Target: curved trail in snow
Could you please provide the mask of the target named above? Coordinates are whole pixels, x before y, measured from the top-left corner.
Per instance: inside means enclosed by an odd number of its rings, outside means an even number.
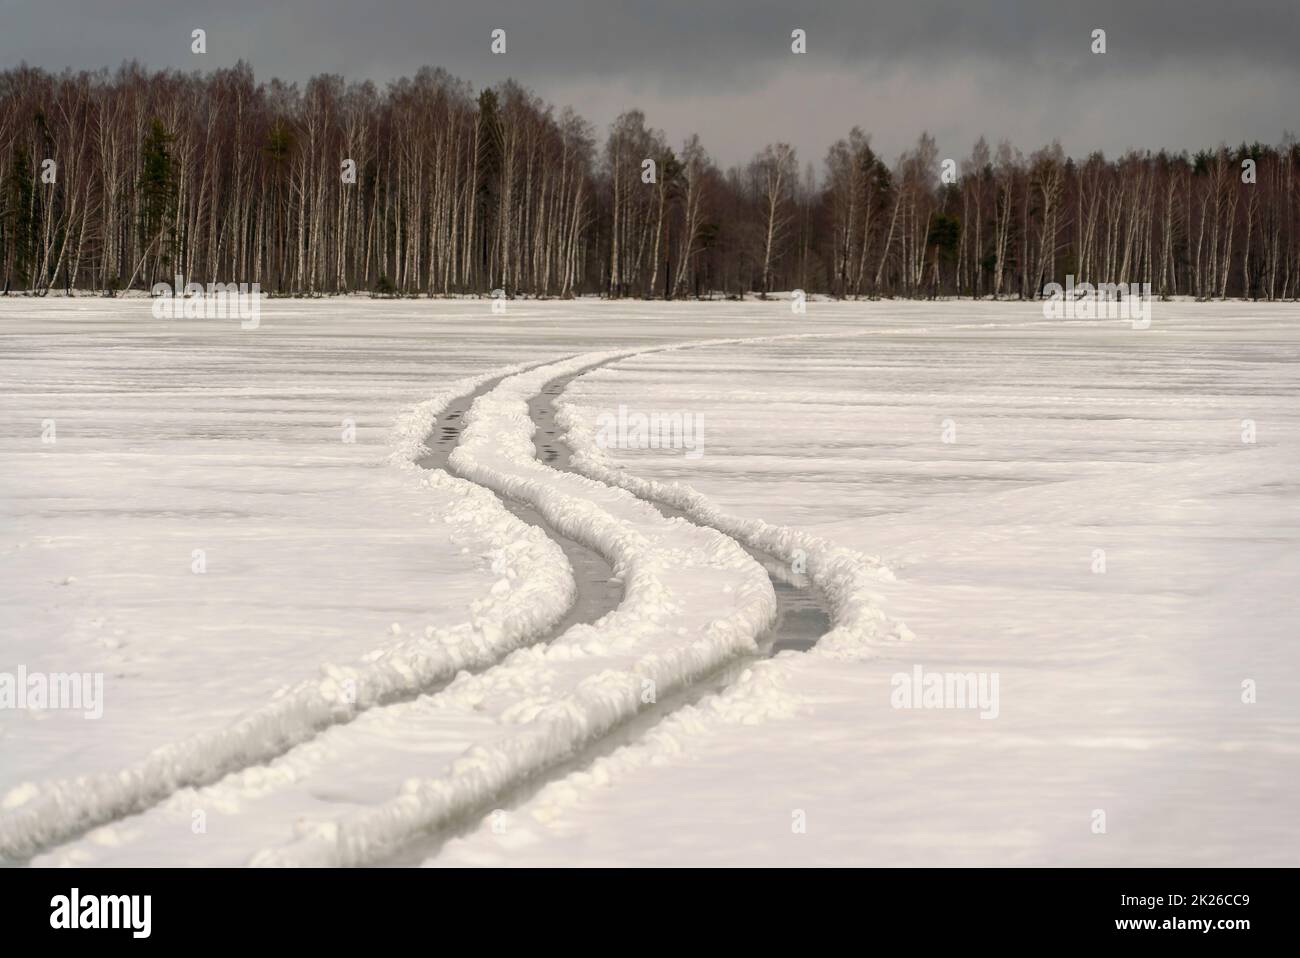
[[[785,650],[806,651],[831,628],[830,617],[817,590],[805,576],[796,573],[771,554],[744,543],[738,543],[768,572],[777,600],[777,619],[757,640],[762,655],[773,655]],[[575,624],[594,621],[617,606],[624,592],[608,560],[597,551],[561,534],[528,503],[508,497],[500,497],[503,506],[521,520],[542,529],[560,546],[573,569],[577,587],[577,599],[562,620],[553,627],[548,638],[559,635]],[[536,457],[542,463],[558,471],[583,475],[572,464],[572,452],[563,437],[565,429],[557,421],[557,403],[567,387],[576,380],[617,360],[608,360],[553,379],[527,401]],[[492,392],[506,376],[487,382],[473,392],[456,399],[445,408],[424,444],[429,451],[416,462],[421,468],[456,471],[449,461],[476,400]],[[660,500],[647,499],[666,519],[678,518],[701,525],[682,508]]]
[[[652,484],[587,461],[582,472],[558,472],[537,461],[529,404],[551,384],[607,362],[674,347],[661,346],[583,355],[510,377],[473,405],[462,444],[448,458],[452,469],[505,495],[529,501],[559,531],[607,554],[629,587],[618,609],[590,627],[594,636],[574,635],[589,627],[579,626],[543,650],[527,649],[481,677],[484,685],[500,679],[534,653],[541,668],[592,642],[605,658],[610,642],[622,643],[637,656],[625,666],[611,669],[593,662],[570,692],[550,692],[528,710],[529,721],[505,738],[476,745],[442,777],[410,781],[397,798],[307,830],[290,843],[262,849],[253,863],[267,865],[352,865],[402,861],[466,819],[545,781],[605,742],[629,722],[653,712],[657,702],[676,702],[727,664],[757,650],[755,639],[775,617],[776,601],[768,574],[737,543],[765,552],[781,563],[806,560],[810,580],[826,595],[835,620],[826,654],[848,657],[871,655],[873,647],[909,637],[905,627],[886,618],[864,587],[889,574],[875,559],[790,528],[725,515],[688,487]],[[666,518],[653,503],[669,503],[695,519]],[[727,568],[740,574],[741,587],[709,579]],[[682,345],[729,344],[786,337],[758,337]],[[604,469],[614,482],[582,475]],[[476,682],[458,691],[476,697]],[[746,566],[735,566],[737,554],[745,556]],[[664,542],[664,523],[673,531]],[[728,595],[738,605],[727,611]],[[699,543],[683,554],[689,540]]]
[[[798,574],[774,555],[745,542],[738,542],[769,574],[777,602],[777,620],[757,639],[760,653],[774,655],[782,651],[807,651],[831,628],[831,620],[823,599],[807,576]],[[535,396],[529,399],[529,413],[535,429],[534,436],[538,459],[558,471],[587,475],[573,465],[573,453],[565,439],[567,428],[559,422],[560,408],[559,401],[568,386],[581,377],[611,363],[601,363],[551,381]],[[711,525],[690,514],[684,509],[661,499],[638,495],[651,503],[666,519],[679,518],[695,524]]]
[[[389,855],[412,837],[492,798],[527,777],[562,761],[642,709],[644,696],[666,698],[747,649],[775,614],[775,602],[767,576],[731,539],[712,530],[665,517],[624,490],[543,466],[535,458],[523,398],[552,376],[512,375],[476,403],[454,461],[457,469],[497,493],[435,470],[426,481],[453,487],[487,513],[487,531],[519,539],[522,527],[532,536],[533,574],[501,578],[492,595],[532,628],[506,661],[476,674],[463,673],[438,693],[363,711],[312,736],[267,763],[251,763],[201,788],[179,785],[165,800],[105,818],[98,828],[40,858],[38,864],[110,864],[125,861],[236,865],[305,862],[336,865],[369,863]],[[549,643],[537,641],[572,602],[568,563],[556,543],[536,528],[524,527],[500,505],[497,496],[527,501],[560,534],[608,555],[627,591],[623,603],[593,624],[579,624]],[[422,443],[450,397],[414,409],[399,438],[397,458],[413,464],[427,452]],[[488,636],[476,631],[437,636],[456,652],[479,647]],[[200,811],[209,823],[203,838],[177,842]],[[483,654],[505,648],[506,639],[494,628]],[[413,772],[432,776],[398,785]]]
[[[742,543],[741,547],[767,571],[777,600],[777,616],[772,625],[757,637],[755,650],[741,653],[690,685],[652,703],[602,737],[587,744],[570,757],[530,777],[495,798],[495,805],[503,811],[518,807],[547,786],[637,740],[670,715],[728,688],[754,663],[784,651],[807,651],[831,628],[830,618],[818,593],[806,577],[792,572],[772,555]],[[573,381],[609,363],[600,363],[552,380],[527,401],[537,460],[558,471],[582,475],[572,466],[572,455],[557,419],[559,398]],[[600,607],[596,602],[583,603],[583,597],[599,594],[610,566],[598,554],[560,535],[531,508],[505,498],[504,505],[521,518],[545,528],[561,545],[574,568],[580,600],[565,622],[593,621]],[[467,809],[435,832],[412,841],[383,863],[396,866],[415,865],[435,856],[447,841],[472,833],[489,808]],[[447,463],[471,405],[478,396],[491,391],[491,385],[449,407],[426,445],[437,451],[419,463],[425,466],[451,468]],[[663,502],[648,500],[664,518],[694,522],[684,510]],[[574,614],[584,603],[587,607],[582,614]]]
[[[725,515],[688,487],[643,481],[601,461],[589,432],[562,404],[548,413],[568,431],[575,448],[571,471],[560,472],[538,461],[528,401],[549,403],[569,380],[605,363],[662,350],[822,335],[797,334],[689,343],[597,353],[467,381],[412,410],[400,426],[394,462],[411,468],[430,451],[423,442],[440,415],[468,393],[477,396],[457,417],[468,423],[446,462],[470,482],[434,470],[422,481],[451,488],[464,498],[476,536],[499,545],[506,573],[488,606],[494,617],[376,653],[355,669],[328,668],[326,681],[304,687],[219,734],[216,760],[200,763],[213,737],[176,744],[165,757],[181,765],[109,777],[109,795],[77,796],[80,780],[40,793],[37,805],[0,816],[0,855],[35,851],[82,836],[54,861],[109,864],[130,845],[147,861],[171,860],[177,827],[198,807],[231,817],[219,844],[205,847],[198,863],[257,864],[365,864],[392,858],[405,844],[479,810],[617,740],[609,736],[716,687],[719,670],[750,655],[778,610],[773,579],[752,557],[756,550],[785,568],[797,552],[807,555],[808,577],[828,602],[835,625],[817,648],[851,655],[897,632],[861,588],[886,572],[872,558],[790,529]],[[554,626],[576,602],[562,540],[606,557],[606,587],[622,582],[624,597],[614,610],[555,634]],[[449,762],[440,775],[408,781],[393,799],[396,770],[422,758]],[[547,528],[527,527],[500,506],[510,499],[525,502]],[[350,676],[362,677],[362,699],[338,706],[336,682]]]
[[[496,689],[522,682],[530,694],[515,695],[500,714],[495,734],[486,735],[440,776],[410,781],[397,797],[304,831],[292,842],[263,848],[254,864],[365,864],[392,859],[416,839],[486,810],[521,784],[538,778],[662,701],[668,701],[755,647],[755,638],[775,619],[776,603],[769,577],[733,539],[715,530],[677,518],[666,518],[654,505],[622,489],[569,472],[560,472],[538,461],[528,403],[552,381],[648,348],[581,355],[507,378],[472,404],[461,440],[447,461],[454,471],[506,497],[527,501],[556,531],[604,554],[627,589],[617,609],[593,623],[578,625],[548,645],[519,651],[501,665],[438,696],[449,709],[490,697]]]
[[[575,624],[594,621],[615,608],[623,597],[622,583],[615,577],[610,562],[597,551],[563,535],[542,517],[535,507],[521,500],[498,496],[500,504],[518,519],[541,530],[559,545],[572,569],[576,586],[576,595],[566,614],[535,641],[546,641],[565,632]],[[416,460],[416,465],[425,470],[439,470],[455,474],[448,460],[459,441],[470,410],[478,399],[494,390],[504,377],[498,377],[481,385],[473,391],[453,400],[442,411],[424,443],[427,452]]]

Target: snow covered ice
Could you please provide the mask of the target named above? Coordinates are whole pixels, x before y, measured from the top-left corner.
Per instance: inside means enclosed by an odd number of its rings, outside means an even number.
[[[1300,309],[1294,305],[1155,303],[1149,330],[1121,321],[1046,321],[1039,303],[961,302],[788,303],[513,302],[497,315],[486,300],[267,300],[257,330],[233,322],[154,319],[147,299],[0,299],[0,673],[103,675],[102,719],[68,708],[0,708],[0,859],[39,864],[819,864],[1297,864],[1300,704],[1295,632],[1300,616]],[[751,662],[699,701],[667,710],[617,749],[586,752],[656,700],[691,687],[752,650],[774,612],[770,575],[740,547],[759,549],[808,577],[824,598],[834,626],[811,650]],[[499,493],[526,500],[551,527],[607,557],[626,590],[616,610],[539,644],[573,601],[575,576],[557,542],[503,508]],[[895,708],[891,680],[914,672],[999,677],[996,719],[967,708]],[[596,441],[601,421],[619,411],[690,412],[703,423],[702,452]],[[552,378],[583,370],[559,399],[577,477],[536,462],[526,401]],[[417,468],[423,441],[450,400],[500,379],[472,408],[447,473]],[[664,518],[650,503],[669,505],[692,520]]]

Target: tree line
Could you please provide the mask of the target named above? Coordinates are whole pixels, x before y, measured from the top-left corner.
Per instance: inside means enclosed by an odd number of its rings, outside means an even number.
[[[570,109],[558,110],[512,80],[478,92],[441,70],[426,68],[385,88],[325,74],[303,84],[259,82],[243,63],[205,75],[123,66],[115,71],[53,73],[23,66],[0,73],[0,259],[5,291],[148,289],[155,281],[254,282],[273,294],[310,295],[355,291],[394,295],[504,294],[559,297],[596,293],[612,297],[737,297],[797,288],[842,297],[1035,297],[1050,282],[1148,283],[1158,295],[1295,299],[1300,293],[1300,145],[1288,134],[1281,143],[1073,159],[1054,143],[1026,156],[1005,141],[992,148],[982,137],[965,157],[948,159],[928,134],[891,163],[873,150],[869,136],[856,126],[814,168],[787,143],[768,144],[747,163],[722,170],[695,135],[676,148],[635,109],[620,115],[603,137]]]

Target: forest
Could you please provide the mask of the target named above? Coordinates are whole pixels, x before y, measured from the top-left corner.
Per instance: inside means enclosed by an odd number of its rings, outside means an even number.
[[[0,257],[4,294],[147,289],[157,280],[255,283],[271,294],[312,296],[353,291],[395,296],[483,294],[542,297],[734,298],[793,289],[845,298],[1036,297],[1050,282],[1148,283],[1157,295],[1284,300],[1300,296],[1300,146],[1289,133],[1277,144],[1216,145],[1198,151],[1069,157],[1055,142],[1029,153],[981,138],[963,157],[945,157],[927,133],[893,162],[872,149],[870,134],[846,116],[846,134],[815,162],[786,143],[768,143],[743,165],[721,169],[697,134],[674,144],[632,108],[602,132],[570,109],[558,109],[511,80],[478,92],[441,69],[425,68],[384,88],[325,74],[300,84],[257,80],[248,64],[204,74],[149,70],[131,62],[113,71],[52,73],[23,65],[0,73]]]

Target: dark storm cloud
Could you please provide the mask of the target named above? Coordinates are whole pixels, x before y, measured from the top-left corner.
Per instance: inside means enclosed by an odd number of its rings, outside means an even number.
[[[1221,140],[1271,139],[1300,126],[1293,105],[1300,72],[1300,3],[1295,0],[1064,3],[981,0],[968,3],[734,0],[640,3],[582,0],[473,0],[454,4],[413,0],[262,3],[181,0],[117,3],[49,0],[0,3],[0,59],[54,68],[98,68],[134,58],[149,66],[205,69],[247,59],[260,77],[299,80],[323,71],[384,82],[430,63],[482,86],[513,75],[549,100],[573,106],[601,126],[626,107],[639,106],[676,141],[695,129],[723,161],[739,160],[769,140],[786,139],[817,161],[828,143],[856,123],[871,132],[881,149],[897,151],[927,127],[951,154],[965,151],[976,136],[1008,137],[1027,150],[1058,137],[1070,152],[1212,145]],[[196,26],[208,30],[208,55],[191,55],[188,35]],[[508,30],[508,54],[490,55],[489,32],[498,27]],[[790,54],[790,31],[797,26],[808,32],[808,54]],[[1088,36],[1095,27],[1107,30],[1108,53],[1091,55]]]

